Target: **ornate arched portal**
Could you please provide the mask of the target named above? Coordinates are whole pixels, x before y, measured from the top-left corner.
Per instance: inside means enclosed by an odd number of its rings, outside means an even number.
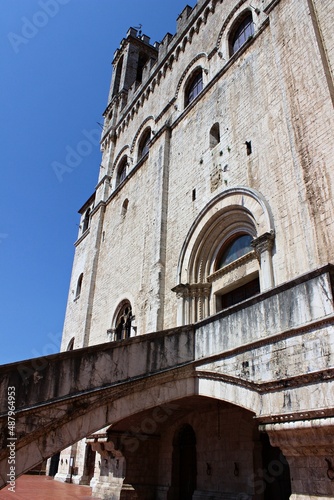
[[[274,276],[272,262],[272,251],[274,240],[274,226],[271,211],[263,196],[255,190],[243,187],[225,190],[210,201],[194,221],[188,233],[180,253],[177,275],[177,285],[173,289],[178,298],[178,325],[195,322],[217,312],[223,308],[250,297],[255,294],[269,289],[274,286]]]

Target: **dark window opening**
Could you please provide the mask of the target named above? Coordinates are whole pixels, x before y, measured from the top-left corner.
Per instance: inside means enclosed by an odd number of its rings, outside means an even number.
[[[134,317],[132,314],[132,310],[130,302],[125,302],[121,308],[117,316],[115,324],[115,340],[121,340],[129,338],[131,334],[131,324]]]
[[[123,181],[126,177],[127,173],[127,157],[125,157],[122,161],[118,169],[116,183],[116,187],[123,182]]]
[[[75,338],[73,337],[70,341],[67,348],[67,351],[70,351],[74,349],[74,344]]]
[[[80,296],[82,288],[83,276],[83,274],[82,273],[79,277],[77,284],[75,298],[78,298]]]
[[[218,259],[216,268],[217,270],[227,265],[253,250],[251,243],[253,240],[252,236],[247,234],[242,234],[244,235],[239,236],[229,243],[227,247],[224,248],[223,252]]]
[[[127,212],[129,201],[128,199],[125,199],[122,205],[122,206],[121,214],[124,218]]]
[[[230,40],[230,54],[231,56],[238,51],[241,47],[254,33],[254,26],[252,18],[252,14],[249,12],[244,17],[243,15],[236,27],[233,31]]]
[[[139,56],[137,69],[136,80],[139,84],[140,83],[142,82],[143,70],[145,66],[149,59],[149,57],[145,54],[140,53]]]
[[[217,312],[224,309],[232,306],[250,298],[260,293],[260,285],[258,277],[250,281],[235,289],[230,291],[223,295],[217,295]]]
[[[122,56],[119,61],[117,65],[115,77],[115,79],[113,91],[113,96],[117,94],[119,91],[121,79],[123,62],[123,56]]]
[[[192,201],[195,201],[196,199],[196,189],[194,188],[192,192]]]
[[[82,231],[83,233],[87,230],[89,226],[90,214],[90,208],[86,211],[85,216],[83,222],[83,226]]]
[[[215,147],[220,141],[220,130],[219,123],[216,123],[211,127],[210,132],[210,147],[211,149]]]
[[[199,69],[193,76],[188,84],[186,88],[185,95],[185,106],[186,106],[192,102],[202,90],[203,88],[203,82],[202,69]]]
[[[150,128],[146,130],[141,139],[139,143],[138,152],[138,160],[139,160],[143,157],[149,152],[149,148],[151,136],[151,130]]]
[[[246,147],[247,155],[251,155],[252,153],[252,148],[251,141],[246,141],[245,143]]]

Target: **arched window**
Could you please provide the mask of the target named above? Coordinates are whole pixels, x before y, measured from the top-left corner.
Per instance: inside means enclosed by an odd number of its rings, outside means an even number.
[[[124,218],[126,214],[128,209],[129,200],[126,198],[123,203],[122,206],[121,214]]]
[[[220,141],[220,130],[219,123],[216,123],[211,127],[210,132],[209,138],[210,140],[210,147],[211,149],[215,147]]]
[[[91,211],[89,207],[85,214],[83,222],[82,232],[84,233],[88,228],[89,227],[90,213]]]
[[[230,39],[230,56],[237,52],[242,45],[254,34],[254,28],[252,16],[251,12],[247,12],[247,13],[241,16],[237,22],[231,34]]]
[[[186,106],[192,102],[202,90],[203,88],[203,75],[202,70],[200,67],[194,74],[186,86],[185,95],[185,106]]]
[[[151,137],[151,129],[147,128],[144,132],[139,142],[138,151],[138,161],[142,158],[148,153],[149,149],[149,145]]]
[[[77,284],[75,296],[75,300],[76,299],[80,296],[82,287],[83,277],[83,273],[81,273],[78,279]]]
[[[143,70],[149,59],[149,57],[148,55],[144,53],[140,53],[139,55],[138,62],[136,77],[136,82],[140,83],[142,82]]]
[[[234,286],[231,287],[225,292],[216,294],[216,309],[217,311],[231,306],[250,298],[260,292],[260,286],[258,274],[251,273],[241,279],[236,281]],[[227,243],[223,248],[218,257],[216,269],[221,269],[247,254],[254,251],[253,247],[250,245],[254,238],[248,234],[239,234]]]
[[[217,261],[218,265],[217,265],[216,269],[220,269],[234,261],[253,250],[251,243],[253,239],[251,235],[247,234],[243,234],[238,236],[231,241],[224,249]]]
[[[132,308],[130,302],[126,300],[121,303],[118,312],[116,316],[115,325],[115,340],[121,340],[129,338],[131,334],[131,323],[134,318],[132,314]]]
[[[118,168],[117,172],[116,183],[116,187],[123,182],[123,181],[126,177],[127,173],[127,157],[125,156],[122,160]]]
[[[69,343],[67,347],[67,351],[70,351],[74,349],[74,343],[75,339],[73,336]]]
[[[177,319],[178,325],[194,323],[223,309],[272,288],[275,284],[272,257],[272,250],[274,242],[274,227],[268,203],[254,191],[244,187],[235,187],[223,191],[211,201],[195,220],[185,240],[179,259],[176,286],[172,289],[177,295]]]
[[[117,65],[115,76],[114,86],[113,91],[113,96],[117,94],[119,91],[121,78],[122,72],[123,62],[124,56],[122,55]]]

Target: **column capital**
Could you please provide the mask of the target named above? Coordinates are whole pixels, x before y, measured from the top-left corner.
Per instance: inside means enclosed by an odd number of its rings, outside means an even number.
[[[275,235],[274,231],[270,231],[263,234],[256,238],[252,241],[251,245],[254,249],[257,257],[260,261],[261,255],[262,253],[266,251],[271,252],[274,243]]]

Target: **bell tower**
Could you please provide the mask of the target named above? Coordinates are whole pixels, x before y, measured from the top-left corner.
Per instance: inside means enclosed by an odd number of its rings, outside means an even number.
[[[142,83],[144,67],[148,64],[152,65],[157,60],[158,52],[157,44],[151,45],[149,37],[141,34],[141,32],[134,28],[130,28],[127,33],[126,38],[122,40],[119,49],[117,49],[114,55],[113,66],[113,75],[111,83],[109,98],[109,104],[118,93],[127,92],[134,83],[136,89]]]
[[[158,55],[159,43],[150,44],[150,38],[139,31],[135,28],[130,28],[127,33],[125,38],[121,41],[120,46],[114,53],[112,78],[111,82],[107,108],[104,112],[104,128],[102,138],[102,149],[103,153],[102,164],[102,170],[100,169],[99,181],[101,181],[106,173],[110,175],[110,168],[113,158],[113,154],[116,142],[115,127],[126,110],[127,106],[135,96],[139,88],[148,77],[152,67],[158,59]]]

